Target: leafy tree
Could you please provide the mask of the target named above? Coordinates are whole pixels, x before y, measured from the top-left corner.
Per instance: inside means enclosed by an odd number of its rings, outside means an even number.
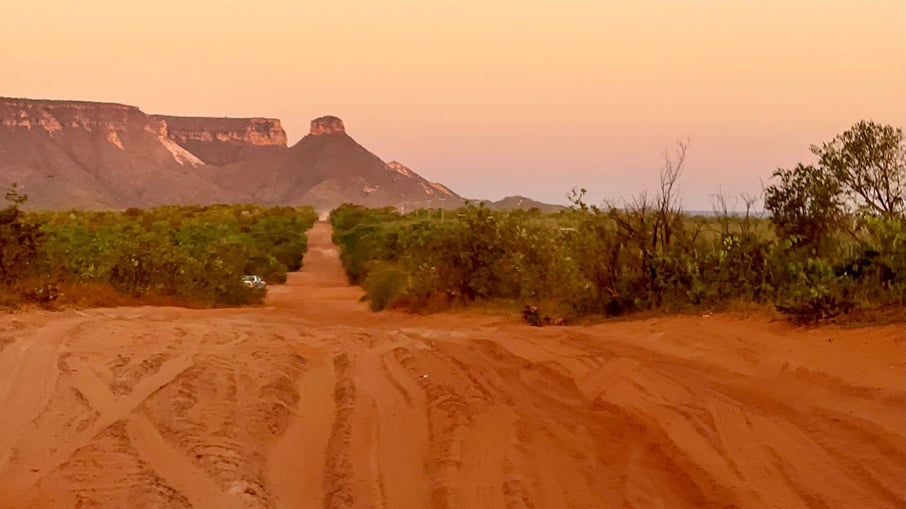
[[[800,163],[793,169],[777,169],[772,176],[780,181],[765,188],[765,207],[771,214],[771,219],[781,238],[789,238],[793,240],[793,247],[809,247],[815,252],[819,251],[827,235],[837,228],[845,212],[841,189],[841,182],[836,176],[812,165],[804,165]]]
[[[903,199],[906,194],[906,148],[902,129],[869,121],[860,121],[848,130],[834,138],[831,142],[812,147],[812,152],[819,157],[819,166],[839,180],[843,191],[859,208],[868,213],[887,217],[902,216],[906,210]]]

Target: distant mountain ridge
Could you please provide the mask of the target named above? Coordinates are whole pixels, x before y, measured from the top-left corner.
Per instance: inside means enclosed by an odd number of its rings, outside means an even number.
[[[514,195],[516,196],[509,196],[497,201],[484,200],[480,202],[489,208],[495,210],[526,209],[538,209],[542,212],[547,213],[554,213],[567,208],[566,206],[545,203],[522,196]]]
[[[330,115],[312,120],[309,134],[290,147],[279,119],[262,117],[244,118],[191,117],[146,114],[134,106],[112,103],[0,98],[0,187],[18,183],[29,198],[28,207],[46,209],[114,209],[171,204],[205,204],[231,202],[248,202],[269,205],[311,205],[323,212],[347,202],[370,206],[452,208],[461,206],[466,200],[441,183],[431,182],[398,161],[385,162],[350,137],[342,120]],[[525,198],[514,206],[532,201]]]

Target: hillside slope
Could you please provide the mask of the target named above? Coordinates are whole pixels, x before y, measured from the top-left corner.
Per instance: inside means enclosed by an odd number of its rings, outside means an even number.
[[[321,210],[330,209],[344,202],[351,202],[369,206],[423,206],[446,207],[459,206],[464,200],[444,186],[432,183],[398,162],[386,163],[361,145],[346,133],[344,124],[339,118],[329,116],[312,120],[310,133],[289,149],[283,157],[269,160],[247,161],[224,169],[218,181],[234,190],[245,189],[251,192],[254,200],[261,203],[310,204]]]
[[[30,205],[48,208],[116,208],[167,203],[182,204],[233,200],[237,198],[213,182],[203,163],[198,157],[168,138],[166,122],[151,118],[135,107],[117,104],[68,101],[45,101],[0,99],[0,185],[4,188],[15,182],[30,196]]]

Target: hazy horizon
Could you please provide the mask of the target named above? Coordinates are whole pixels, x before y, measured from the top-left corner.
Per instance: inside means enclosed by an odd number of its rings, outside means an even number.
[[[326,3],[271,2],[248,4],[234,1],[182,3],[168,0],[145,5],[126,5],[108,0],[69,3],[38,1],[0,5],[6,28],[0,35],[0,68],[6,70],[0,96],[117,102],[135,105],[148,113],[207,116],[265,116],[281,118],[292,145],[307,132],[309,120],[328,113],[343,118],[350,136],[385,160],[396,160],[468,197],[494,200],[515,194],[561,204],[572,187],[585,187],[590,202],[627,197],[655,186],[664,151],[687,136],[691,141],[681,191],[686,210],[709,210],[712,194],[758,193],[774,169],[812,160],[808,145],[826,141],[862,119],[903,126],[906,115],[906,61],[904,29],[906,6],[902,1],[878,0],[859,3],[827,0],[765,1],[750,5],[704,0],[690,2],[616,1],[443,2],[432,4],[410,1]]]

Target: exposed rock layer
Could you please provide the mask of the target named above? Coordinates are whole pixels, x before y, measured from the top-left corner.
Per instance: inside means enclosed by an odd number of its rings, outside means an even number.
[[[330,134],[345,133],[345,126],[340,118],[333,116],[324,116],[313,120],[311,122],[310,134],[315,135]]]
[[[248,159],[256,159],[263,151],[272,150],[278,151],[287,147],[287,137],[279,119],[265,118],[235,118],[185,117],[161,115],[156,115],[152,117],[166,123],[169,138],[194,154],[206,164],[220,166]]]
[[[279,119],[265,118],[224,118],[202,117],[186,117],[159,115],[152,115],[153,118],[165,121],[170,138],[180,143],[191,141],[209,142],[213,141],[228,142],[238,142],[258,146],[287,146],[287,137]]]

